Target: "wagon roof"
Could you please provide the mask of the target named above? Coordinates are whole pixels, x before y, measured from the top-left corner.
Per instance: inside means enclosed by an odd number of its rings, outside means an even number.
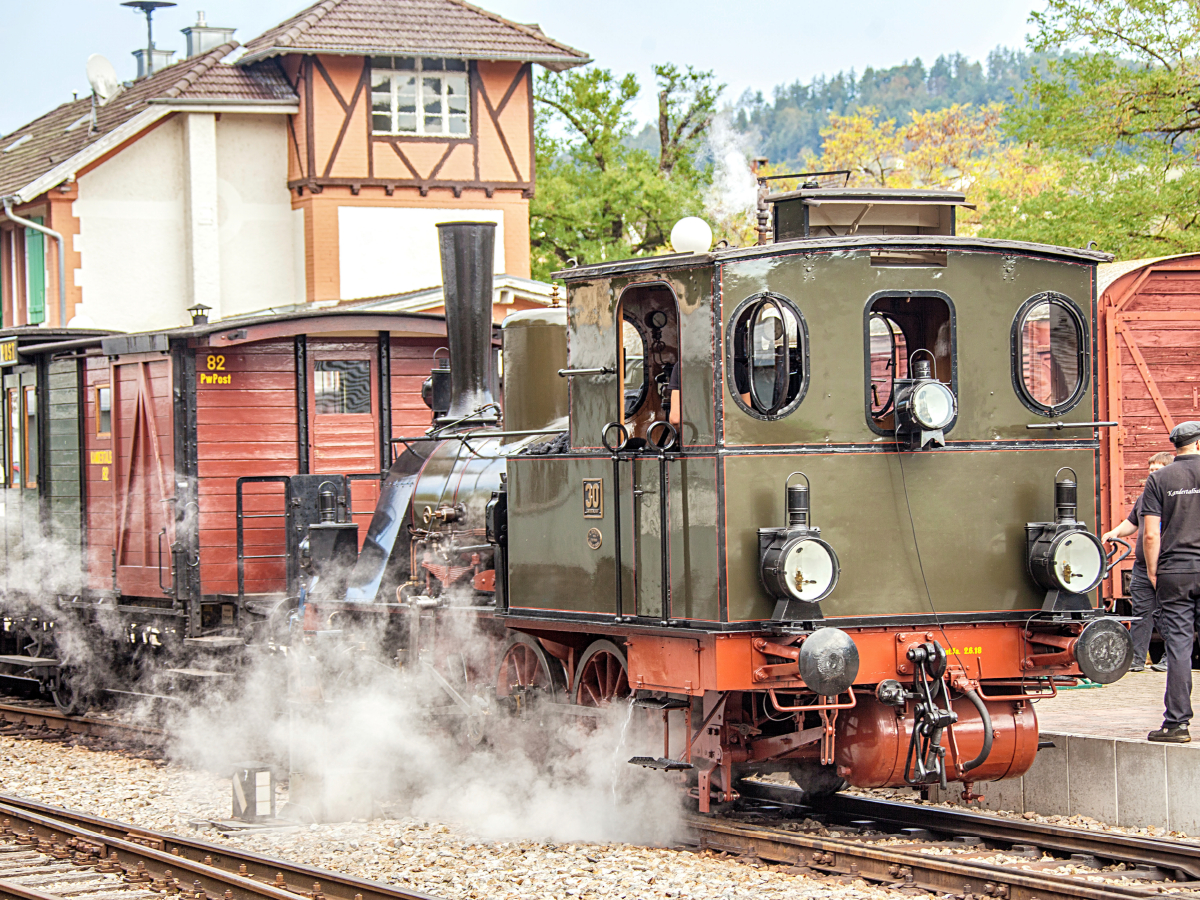
[[[1099,266],[1098,277],[1097,296],[1101,295],[1120,279],[1129,273],[1158,264],[1182,260],[1191,259],[1200,265],[1200,254],[1192,253],[1130,260],[1122,260]]]
[[[1088,250],[1017,241],[943,235],[866,235],[810,238],[742,248],[721,249],[703,253],[668,254],[594,264],[555,272],[552,277],[571,282],[593,278],[652,271],[699,267],[765,256],[777,256],[811,252],[878,248],[972,250],[1042,256],[1089,263],[1110,263],[1114,257],[1110,254]]]
[[[433,336],[446,335],[445,316],[425,313],[402,313],[372,310],[348,310],[343,307],[323,310],[303,310],[225,318],[218,321],[155,331],[111,336],[99,342],[103,352],[110,355],[126,353],[164,351],[173,343],[183,342],[196,346],[217,346],[226,347],[286,336],[352,331],[396,331]]]

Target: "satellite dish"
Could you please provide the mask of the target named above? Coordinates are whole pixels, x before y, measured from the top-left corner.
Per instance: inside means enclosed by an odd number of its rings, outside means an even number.
[[[118,92],[120,85],[115,69],[110,61],[101,54],[93,54],[87,59],[86,70],[87,76],[98,104],[102,106]]]

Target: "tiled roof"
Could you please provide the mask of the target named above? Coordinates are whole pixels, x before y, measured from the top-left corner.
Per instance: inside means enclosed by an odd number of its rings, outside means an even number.
[[[266,62],[249,68],[220,63],[239,45],[230,42],[205,53],[183,60],[133,84],[112,97],[106,105],[96,110],[96,128],[91,130],[92,101],[90,96],[66,103],[30,123],[0,138],[0,196],[16,194],[42,176],[102,140],[156,104],[200,102],[297,103],[298,99],[276,62]]]
[[[502,59],[538,62],[555,71],[590,62],[585,53],[549,38],[536,26],[517,24],[460,0],[322,0],[248,43],[242,65],[272,56],[290,53],[319,53],[348,55],[395,54],[493,60]]]

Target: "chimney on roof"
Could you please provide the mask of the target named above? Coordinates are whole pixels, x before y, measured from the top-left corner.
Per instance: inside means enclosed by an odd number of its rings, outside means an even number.
[[[208,51],[230,41],[236,29],[209,26],[206,21],[204,11],[197,12],[197,21],[195,25],[181,30],[186,39],[186,57],[189,58]]]
[[[160,50],[156,46],[153,50],[153,65],[148,74],[147,67],[147,49],[143,48],[133,51],[132,54],[137,61],[137,79],[141,79],[147,75],[157,72],[173,64],[174,50]]]

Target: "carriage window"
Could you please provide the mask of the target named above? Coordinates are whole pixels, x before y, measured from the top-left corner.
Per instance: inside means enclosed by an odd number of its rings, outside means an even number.
[[[1086,362],[1084,325],[1082,317],[1071,301],[1062,295],[1046,293],[1034,297],[1027,301],[1018,312],[1013,331],[1013,359],[1020,362],[1019,380],[1014,371],[1014,383],[1025,405],[1040,413],[1057,415],[1070,409],[1080,398],[1086,385]]]
[[[25,461],[24,486],[28,488],[37,488],[38,435],[36,414],[37,408],[36,387],[30,386],[23,389],[24,397],[24,451]]]
[[[735,403],[756,417],[770,419],[782,418],[794,410],[802,400],[807,384],[807,331],[802,315],[791,302],[778,295],[761,294],[744,301],[731,316],[729,337],[729,376]]]
[[[647,382],[645,362],[645,343],[643,335],[633,320],[624,317],[622,329],[622,350],[624,381],[623,392],[626,418],[631,417],[641,408],[645,401],[647,393]]]
[[[333,414],[371,414],[370,363],[365,360],[316,360],[314,364],[314,403],[316,413],[320,415]]]
[[[887,435],[894,431],[894,380],[909,378],[908,364],[910,357],[918,350],[929,350],[934,356],[934,376],[957,392],[954,355],[955,351],[954,313],[950,300],[942,293],[881,294],[874,297],[866,308],[866,407],[868,424],[875,433]]]
[[[903,332],[895,321],[884,313],[873,313],[870,317],[869,335],[870,343],[870,407],[872,416],[877,419],[889,413],[892,406],[892,388],[893,378],[907,378],[907,348]]]
[[[96,436],[102,438],[111,438],[111,389],[109,385],[97,385],[95,389],[96,425]]]
[[[9,487],[19,487],[21,483],[22,460],[20,390],[14,388],[7,391],[5,398],[5,414],[7,437],[8,468],[6,482]]]

